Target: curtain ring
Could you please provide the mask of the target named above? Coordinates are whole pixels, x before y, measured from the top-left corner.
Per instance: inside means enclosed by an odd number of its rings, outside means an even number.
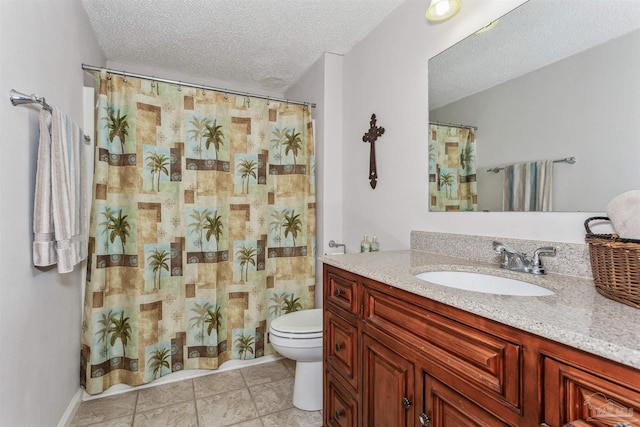
[[[247,95],[246,98],[247,107],[250,107],[250,99]]]
[[[270,105],[270,100],[268,96],[267,99],[267,103],[265,104]]]
[[[181,82],[180,80],[178,86],[178,91],[180,92],[182,91]]]
[[[205,96],[206,94],[206,92],[204,88],[202,90],[202,95]]]
[[[224,95],[224,99],[227,100],[228,100],[228,95],[226,92]]]
[[[127,77],[126,75],[123,75],[123,82],[126,83],[128,82]]]
[[[112,78],[110,73],[107,73],[107,80],[111,80]]]

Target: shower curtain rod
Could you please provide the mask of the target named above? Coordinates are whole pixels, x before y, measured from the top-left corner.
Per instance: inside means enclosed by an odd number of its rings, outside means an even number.
[[[569,164],[573,164],[577,162],[575,157],[568,157],[561,159],[553,160],[553,163],[560,163],[565,162]],[[487,172],[492,172],[497,173],[501,170],[504,170],[504,167],[496,167],[488,169],[487,168]]]
[[[465,129],[469,129],[478,130],[477,126],[450,123],[435,121],[429,121],[429,124],[440,125]]]
[[[138,78],[155,82],[165,83],[181,87],[187,87],[224,93],[234,95],[250,97],[288,103],[289,104],[304,105],[312,108],[316,108],[316,104],[314,103],[298,101],[281,98],[236,91],[232,90],[219,88],[200,84],[190,83],[176,80],[160,78],[153,76],[146,75],[122,71],[82,64],[82,69],[86,71],[99,72],[104,71],[110,74],[118,75],[126,77],[131,77]]]

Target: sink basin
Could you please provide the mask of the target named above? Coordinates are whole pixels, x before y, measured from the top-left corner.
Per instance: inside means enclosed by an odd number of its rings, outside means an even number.
[[[415,275],[416,278],[432,283],[448,287],[465,290],[486,293],[502,295],[525,296],[547,296],[555,293],[543,287],[527,282],[515,279],[473,272],[451,271],[433,271],[431,272],[426,272]]]

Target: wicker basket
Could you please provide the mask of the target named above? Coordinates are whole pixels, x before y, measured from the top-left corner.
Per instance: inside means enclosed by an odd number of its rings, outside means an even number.
[[[640,308],[640,240],[619,238],[616,234],[592,234],[588,223],[595,220],[609,220],[609,217],[593,217],[587,219],[584,224],[587,233],[585,239],[589,246],[590,260],[596,290],[602,295],[608,298],[636,308]]]

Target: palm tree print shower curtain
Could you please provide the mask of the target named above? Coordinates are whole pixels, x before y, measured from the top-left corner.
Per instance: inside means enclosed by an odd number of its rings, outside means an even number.
[[[315,287],[315,194],[312,120],[307,107],[189,88],[103,74],[97,77],[96,156],[89,256],[84,309],[81,360],[81,382],[89,394],[99,393],[116,383],[139,385],[181,369],[215,369],[228,359],[251,359],[272,353],[267,333],[270,320],[288,312],[313,307]]]
[[[472,128],[451,127],[442,125],[429,124],[429,181],[430,211],[477,211],[477,189],[475,155],[475,134]]]

